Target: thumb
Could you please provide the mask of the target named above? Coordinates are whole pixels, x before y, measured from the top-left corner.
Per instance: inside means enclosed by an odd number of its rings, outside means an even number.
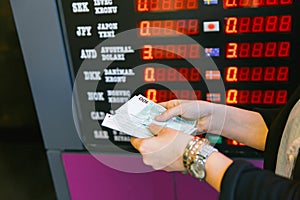
[[[152,124],[149,125],[149,129],[153,134],[154,135],[156,136],[162,133],[164,128],[163,126],[160,126],[152,123]]]

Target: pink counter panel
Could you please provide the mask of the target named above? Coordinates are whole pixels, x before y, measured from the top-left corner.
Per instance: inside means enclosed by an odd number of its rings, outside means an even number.
[[[68,184],[70,195],[72,200],[157,200],[180,200],[193,199],[216,200],[218,199],[218,194],[215,190],[205,183],[199,181],[190,176],[178,172],[174,173],[170,173],[162,171],[158,171],[143,173],[129,173],[120,171],[109,167],[105,165],[91,155],[82,153],[63,153],[62,158]],[[113,162],[117,160],[125,161],[124,163],[140,163],[141,159],[142,158],[136,157],[109,155],[101,155],[107,159],[111,159]],[[262,161],[254,161],[254,164],[260,167],[262,166]]]

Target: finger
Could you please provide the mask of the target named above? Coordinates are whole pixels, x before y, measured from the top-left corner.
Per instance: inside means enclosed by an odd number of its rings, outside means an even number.
[[[177,107],[173,107],[167,110],[160,115],[155,118],[155,120],[160,121],[166,121],[174,117],[182,114],[182,110],[181,106],[175,106]]]
[[[175,99],[177,100],[172,100],[164,102],[157,103],[160,105],[168,109],[176,106],[180,104],[182,100],[179,100]]]
[[[134,148],[137,148],[135,149],[139,150],[140,145],[142,141],[142,139],[134,137],[133,138],[132,136],[130,141]]]
[[[157,103],[160,105],[166,108],[169,102],[168,100],[167,102],[163,102]]]
[[[154,124],[150,124],[149,127],[149,129],[153,134],[154,135],[156,136],[162,133],[164,129],[164,127]]]

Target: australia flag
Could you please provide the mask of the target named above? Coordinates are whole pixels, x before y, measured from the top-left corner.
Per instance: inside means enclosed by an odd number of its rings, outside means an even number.
[[[219,57],[220,55],[220,48],[205,48],[205,55],[208,57]]]

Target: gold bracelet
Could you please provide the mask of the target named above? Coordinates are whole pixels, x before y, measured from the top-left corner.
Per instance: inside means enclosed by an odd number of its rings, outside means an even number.
[[[191,175],[203,181],[205,180],[206,173],[205,170],[205,163],[207,158],[211,153],[219,151],[210,145],[209,140],[205,138],[200,139],[199,137],[194,137],[188,144],[185,149],[183,156],[183,162],[184,166],[190,175]]]
[[[187,169],[187,167],[190,163],[190,152],[191,150],[194,146],[200,139],[199,137],[194,137],[194,138],[190,140],[190,141],[187,145],[184,151],[183,158],[183,164],[186,169]]]

